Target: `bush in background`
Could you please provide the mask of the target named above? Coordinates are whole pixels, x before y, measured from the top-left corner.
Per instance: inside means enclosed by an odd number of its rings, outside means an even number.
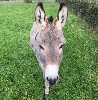
[[[87,12],[85,16],[85,21],[88,22],[89,25],[95,29],[98,27],[98,5],[93,4],[89,4],[89,7]]]
[[[8,0],[0,0],[1,1],[10,1]]]
[[[32,3],[32,0],[24,0],[25,3]]]
[[[85,0],[86,1],[82,0],[59,0],[59,2],[63,2],[61,1],[65,2],[68,7],[73,11],[75,11],[73,12],[77,15],[78,14],[87,22],[89,26],[96,30],[97,30],[98,33],[98,3],[97,5],[95,1],[95,3],[93,2],[88,2]]]

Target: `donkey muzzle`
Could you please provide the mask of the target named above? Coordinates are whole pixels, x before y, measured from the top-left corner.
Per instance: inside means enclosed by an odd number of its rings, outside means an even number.
[[[57,77],[53,79],[52,78],[48,78],[47,76],[47,81],[48,81],[50,85],[52,85],[56,84],[58,80],[58,75]]]
[[[45,79],[48,81],[50,85],[55,85],[53,84],[57,83],[59,77],[58,72],[58,66],[56,65],[48,65],[45,70]]]

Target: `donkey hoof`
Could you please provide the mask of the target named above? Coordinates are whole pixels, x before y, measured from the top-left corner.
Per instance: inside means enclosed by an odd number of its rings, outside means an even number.
[[[43,99],[44,100],[48,100],[48,94],[44,94]]]
[[[45,94],[46,99],[48,96],[48,94]]]

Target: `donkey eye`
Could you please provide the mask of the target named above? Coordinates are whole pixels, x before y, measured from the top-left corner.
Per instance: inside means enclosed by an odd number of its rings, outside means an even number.
[[[61,49],[63,49],[61,48],[65,45],[62,45],[58,48]]]
[[[44,47],[41,45],[38,46],[41,48],[39,49],[44,50]]]

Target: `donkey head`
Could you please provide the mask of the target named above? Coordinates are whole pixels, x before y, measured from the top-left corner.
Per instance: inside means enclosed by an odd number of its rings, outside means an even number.
[[[35,45],[34,43],[33,46],[35,50],[36,56],[39,62],[44,73],[45,77],[46,80],[49,81],[49,84],[55,84],[57,81],[59,77],[58,72],[59,68],[62,58],[63,52],[62,48],[65,42],[65,39],[63,35],[62,29],[65,24],[67,16],[67,9],[64,3],[61,3],[57,16],[56,20],[54,22],[53,19],[52,15],[50,18],[48,18],[46,16],[45,11],[43,7],[43,4],[42,3],[38,3],[38,4],[35,11],[35,22],[37,27],[36,31],[38,31],[36,35]]]

